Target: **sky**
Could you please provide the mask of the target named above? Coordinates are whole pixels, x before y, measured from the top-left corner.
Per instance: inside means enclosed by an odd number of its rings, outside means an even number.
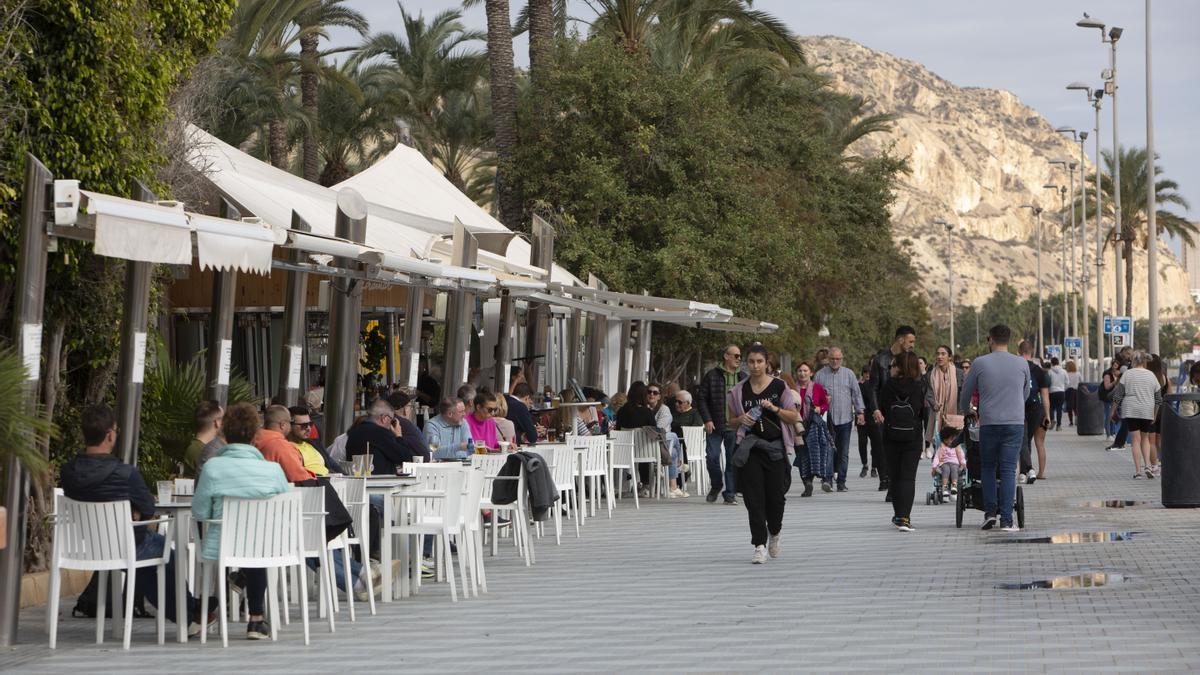
[[[835,35],[850,38],[866,46],[918,62],[954,84],[1009,90],[1056,125],[1090,130],[1095,116],[1082,91],[1067,91],[1064,86],[1076,80],[1100,87],[1102,70],[1108,67],[1108,46],[1100,42],[1100,30],[1075,27],[1085,11],[1098,21],[1125,29],[1117,48],[1119,135],[1122,146],[1146,146],[1146,28],[1144,0],[1007,0],[1003,2],[965,2],[961,0],[756,0],[753,7],[773,13],[799,35]],[[1157,0],[1152,2],[1152,63],[1154,143],[1164,175],[1178,181],[1181,193],[1192,205],[1191,212],[1178,212],[1193,221],[1200,221],[1200,135],[1191,128],[1200,114],[1200,3],[1193,0]],[[400,13],[394,0],[345,0],[369,19],[373,31],[400,31]],[[427,17],[460,4],[451,0],[401,0],[409,14],[424,12]],[[1106,97],[1101,116],[1101,142],[1106,149],[1112,149],[1112,106]],[[470,28],[487,28],[482,2],[467,12],[464,20]],[[517,66],[528,65],[528,42],[523,36],[514,42]],[[593,14],[583,1],[570,0],[571,15],[588,20]],[[334,44],[354,44],[357,38],[342,31],[330,35]],[[510,0],[514,17],[521,6],[520,0]],[[1093,139],[1088,140],[1087,153],[1095,160]]]

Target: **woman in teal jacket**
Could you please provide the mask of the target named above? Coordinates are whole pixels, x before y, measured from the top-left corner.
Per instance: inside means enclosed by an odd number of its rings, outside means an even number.
[[[196,487],[192,508],[193,516],[200,521],[221,519],[223,511],[223,498],[265,499],[289,490],[290,486],[279,464],[265,460],[261,454],[251,443],[261,424],[257,412],[251,404],[243,403],[232,406],[224,415],[223,429],[228,444],[206,463]],[[270,639],[270,628],[264,618],[264,604],[267,581],[266,570],[261,568],[242,569],[249,612],[247,639]],[[202,555],[205,560],[217,560],[219,551],[220,523],[210,523],[205,528]]]

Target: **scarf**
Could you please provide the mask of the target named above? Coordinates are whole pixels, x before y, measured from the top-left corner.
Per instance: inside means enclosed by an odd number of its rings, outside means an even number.
[[[940,407],[940,415],[947,415],[958,414],[957,405],[958,398],[957,383],[957,373],[952,365],[945,371],[935,365],[930,379],[933,391],[935,406]]]

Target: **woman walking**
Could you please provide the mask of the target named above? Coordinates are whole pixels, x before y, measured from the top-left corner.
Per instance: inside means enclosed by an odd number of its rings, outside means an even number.
[[[813,476],[821,476],[821,487],[824,492],[833,492],[833,472],[832,449],[830,444],[815,443],[798,452],[800,474],[805,487],[801,497],[811,497],[813,490]],[[801,362],[795,366],[795,396],[802,420],[807,424],[813,411],[821,417],[828,411],[829,401],[826,391],[820,384],[812,380],[813,370],[807,362]]]
[[[1078,405],[1078,388],[1082,381],[1082,376],[1078,369],[1074,360],[1068,360],[1065,365],[1065,369],[1067,374],[1067,385],[1065,402],[1066,410],[1068,417],[1069,425],[1073,427],[1075,424],[1075,412]]]
[[[891,495],[894,514],[892,522],[902,533],[914,531],[911,521],[911,512],[915,489],[915,479],[924,444],[921,422],[925,409],[926,393],[917,357],[909,351],[894,356],[889,377],[880,394],[880,408],[884,417],[883,430],[884,444],[891,483]]]
[[[926,404],[930,412],[925,430],[925,440],[931,443],[938,435],[938,431],[948,415],[959,415],[958,406],[958,393],[962,387],[964,375],[952,362],[952,352],[949,346],[943,345],[937,347],[934,364],[926,376],[927,388]]]
[[[1115,419],[1119,412],[1126,425],[1132,440],[1132,452],[1135,469],[1134,479],[1139,479],[1144,474],[1147,479],[1154,479],[1151,458],[1150,437],[1158,410],[1162,402],[1162,392],[1161,385],[1155,374],[1147,368],[1151,358],[1147,353],[1139,351],[1134,354],[1131,368],[1121,375],[1113,394],[1111,419]]]
[[[751,542],[754,547],[753,564],[764,564],[768,557],[779,557],[780,539],[788,476],[791,470],[786,453],[793,443],[793,425],[801,419],[793,393],[781,380],[768,374],[767,349],[757,344],[745,350],[749,376],[730,390],[728,397],[730,409],[741,414],[738,419],[737,448],[732,459],[736,472],[736,483],[742,493],[751,532]]]

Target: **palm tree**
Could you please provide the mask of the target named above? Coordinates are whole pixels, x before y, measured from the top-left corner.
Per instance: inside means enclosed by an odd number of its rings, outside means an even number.
[[[484,33],[465,29],[461,10],[447,10],[436,15],[427,23],[422,13],[412,17],[400,6],[404,35],[388,32],[373,34],[360,47],[352,62],[358,65],[380,57],[391,71],[392,108],[397,116],[407,120],[416,135],[424,133],[448,91],[473,91],[482,75],[485,62],[485,54],[467,44],[485,39]]]
[[[848,95],[831,92],[825,98],[823,106],[826,140],[836,151],[843,152],[852,144],[858,140],[873,133],[889,131],[898,116],[892,113],[869,113],[872,103],[861,95]]]
[[[319,82],[321,74],[320,54],[318,50],[320,37],[327,38],[326,29],[333,26],[349,27],[364,36],[369,28],[367,20],[361,13],[342,5],[343,0],[321,0],[298,17],[300,54],[300,81],[301,107],[308,120],[319,120],[318,102]],[[318,145],[312,126],[306,124],[303,128],[302,176],[307,180],[316,182],[319,178]]]
[[[447,94],[442,105],[435,113],[428,132],[418,139],[417,146],[433,163],[441,168],[445,177],[473,200],[481,204],[489,202],[492,195],[491,185],[494,181],[495,157],[489,150],[493,132],[491,111],[489,105],[489,93],[482,87],[472,92],[456,91]]]
[[[554,0],[529,0],[527,11],[529,30],[529,42],[530,74],[535,86],[540,86],[550,59],[555,33]]]
[[[1148,194],[1146,189],[1149,163],[1146,148],[1121,148],[1119,153],[1121,180],[1121,210],[1122,232],[1115,232],[1115,226],[1111,226],[1104,243],[1120,240],[1123,244],[1123,256],[1126,261],[1131,261],[1135,240],[1144,250],[1150,247],[1147,216]],[[1156,208],[1156,220],[1159,231],[1180,238],[1189,244],[1194,243],[1194,236],[1200,234],[1200,227],[1169,211]],[[1105,169],[1100,178],[1100,190],[1102,194],[1102,216],[1115,223],[1114,199],[1115,193],[1111,177],[1117,165],[1111,151],[1102,151],[1102,159]],[[1163,171],[1155,156],[1155,200],[1157,205],[1173,204],[1187,210],[1191,206],[1178,191],[1179,185],[1172,179],[1156,179]],[[1132,305],[1133,271],[1131,263],[1125,265],[1126,300],[1125,315],[1131,315]],[[1095,177],[1094,172],[1087,180],[1094,185]]]
[[[490,88],[494,125],[494,146],[497,158],[496,187],[501,222],[511,229],[517,230],[522,229],[522,209],[519,195],[514,184],[508,180],[504,165],[513,156],[517,142],[516,122],[517,92],[508,0],[485,0],[487,22],[488,58],[490,74]]]
[[[394,77],[391,68],[384,64],[361,64],[346,62],[340,68],[342,77],[350,86],[339,80],[323,79],[320,84],[320,100],[324,102],[318,110],[317,141],[322,169],[316,181],[325,186],[331,186],[348,178],[357,171],[367,167],[394,145],[397,130],[395,110],[392,106]]]

